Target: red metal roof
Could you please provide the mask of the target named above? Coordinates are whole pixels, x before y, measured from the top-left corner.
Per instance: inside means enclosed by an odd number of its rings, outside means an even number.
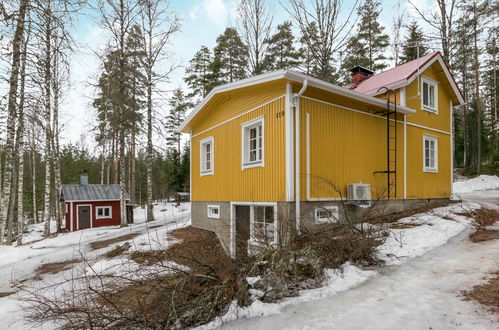
[[[437,51],[401,65],[374,75],[362,81],[355,87],[351,84],[345,87],[362,93],[366,93],[380,88],[404,79],[408,79],[417,73],[418,69],[424,66],[436,56],[441,54]]]

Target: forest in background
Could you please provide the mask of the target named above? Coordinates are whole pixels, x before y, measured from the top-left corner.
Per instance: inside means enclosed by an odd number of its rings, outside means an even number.
[[[468,174],[499,171],[497,59],[497,2],[485,0],[436,0],[430,12],[409,2],[414,11],[409,14],[403,1],[394,12],[390,36],[380,21],[381,3],[374,0],[348,2],[340,0],[291,0],[272,6],[266,0],[242,0],[238,3],[236,24],[229,26],[216,39],[216,47],[201,46],[185,67],[186,90],[178,89],[168,92],[164,88],[172,72],[180,68],[171,62],[172,37],[181,33],[182,21],[165,0],[97,0],[90,3],[80,0],[8,0],[0,3],[0,35],[2,76],[6,89],[0,96],[0,114],[5,133],[1,141],[0,244],[12,244],[27,223],[44,221],[49,235],[49,219],[56,219],[60,225],[64,212],[57,201],[60,184],[78,183],[80,172],[88,170],[91,183],[120,183],[122,198],[127,190],[133,204],[147,205],[148,220],[152,220],[152,201],[189,189],[189,145],[176,131],[186,114],[215,86],[277,69],[288,68],[340,85],[349,84],[349,69],[358,64],[379,72],[436,50],[440,50],[453,72],[467,102],[454,110],[455,167]],[[97,147],[91,151],[83,143],[61,145],[60,103],[71,87],[70,58],[77,48],[72,33],[76,18],[84,10],[93,12],[95,21],[108,33],[109,39],[104,51],[94,55],[101,65],[96,79],[89,79],[97,94],[90,104],[97,117],[92,131]],[[285,10],[289,20],[276,22],[274,10]]]

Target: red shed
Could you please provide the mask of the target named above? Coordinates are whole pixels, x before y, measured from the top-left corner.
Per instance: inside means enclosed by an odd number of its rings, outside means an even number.
[[[61,185],[61,200],[65,205],[66,230],[71,231],[75,231],[81,229],[106,226],[120,225],[121,221],[120,194],[120,186],[117,184],[88,184],[88,176],[86,173],[81,175],[79,185]],[[133,208],[127,206],[127,215],[128,223],[133,223]],[[128,200],[128,195],[125,199]]]

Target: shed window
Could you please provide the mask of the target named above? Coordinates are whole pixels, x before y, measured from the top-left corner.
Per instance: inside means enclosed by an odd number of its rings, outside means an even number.
[[[212,218],[219,219],[220,217],[220,206],[218,205],[208,205],[207,208],[207,214],[208,218]]]
[[[422,78],[422,108],[428,111],[437,113],[438,95],[438,87],[436,83],[426,78]]]
[[[423,140],[423,163],[424,161],[423,167],[425,172],[438,172],[438,138],[434,136],[424,135]]]
[[[214,140],[212,136],[201,141],[200,142],[200,162],[201,160],[200,168],[201,176],[208,175],[214,175]]]
[[[105,206],[101,207],[96,207],[96,217],[97,219],[110,218],[112,217],[112,207],[110,206]]]
[[[259,166],[263,167],[264,162],[264,124],[263,117],[251,121],[243,124],[242,135],[243,146],[242,147],[242,162],[243,168],[257,167]]]
[[[327,206],[325,207],[321,207],[315,208],[315,223],[318,224],[328,223],[333,222],[337,222],[339,217],[339,215],[338,206]]]

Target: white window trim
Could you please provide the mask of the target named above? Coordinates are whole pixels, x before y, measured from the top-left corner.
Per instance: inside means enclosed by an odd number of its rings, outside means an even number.
[[[112,218],[112,206],[96,206],[96,211],[95,209],[96,215],[96,219],[108,219]],[[108,208],[109,210],[109,216],[99,216],[98,213],[99,209],[106,209]],[[104,212],[103,213],[104,215]]]
[[[210,218],[216,219],[220,219],[220,206],[218,205],[207,205],[207,217]],[[218,214],[214,214],[210,211],[213,209],[217,209],[218,210]]]
[[[436,114],[438,114],[438,82],[424,76],[421,76],[421,97],[420,95],[421,103],[421,109],[428,112]],[[423,85],[424,87],[424,83],[434,86],[435,90],[435,107],[433,108],[424,105],[424,99],[423,95],[424,91]]]
[[[277,220],[278,222],[277,211],[277,205],[268,204],[262,203],[255,203],[250,206],[250,238],[248,242],[248,253],[252,254],[251,253],[251,245],[257,245],[260,243],[255,238],[256,234],[255,229],[255,212],[254,207],[272,207],[274,214],[274,221],[273,223],[274,227],[274,231],[273,240],[272,244],[278,244],[278,225]]]
[[[204,139],[200,141],[200,176],[213,175],[214,175],[214,146],[214,138],[215,137],[211,136],[209,137]],[[210,153],[211,159],[210,158],[211,164],[211,169],[209,170],[203,170],[204,166],[203,165],[203,145],[207,144],[207,143],[211,144],[211,149]]]
[[[321,207],[316,207],[314,211],[315,224],[317,224],[334,223],[339,221],[339,207],[337,206],[325,206]],[[332,218],[323,219],[318,217],[318,213],[321,211],[327,211],[331,214]]]
[[[438,173],[438,137],[433,135],[425,134],[423,136],[423,143],[422,148],[423,154],[422,152],[423,164],[423,170],[424,172],[433,173]],[[435,164],[434,168],[430,167],[427,167],[425,161],[425,141],[428,140],[433,140],[435,143]]]
[[[242,128],[241,133],[241,141],[242,143],[241,154],[242,170],[250,168],[260,167],[264,167],[265,151],[265,132],[264,115],[257,118],[247,122],[241,124]],[[262,128],[262,156],[261,160],[252,162],[246,162],[246,158],[248,158],[249,148],[248,144],[246,143],[245,134],[245,130],[250,127],[261,122]]]

